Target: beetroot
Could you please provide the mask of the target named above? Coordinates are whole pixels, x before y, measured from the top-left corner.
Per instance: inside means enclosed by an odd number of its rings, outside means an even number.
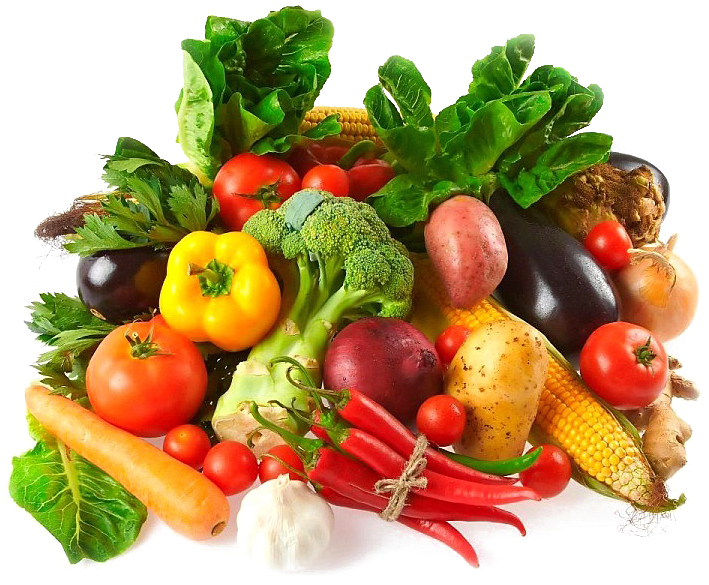
[[[422,333],[407,322],[391,318],[372,317],[362,319],[348,325],[334,338],[326,354],[323,371],[324,387],[335,390],[355,388],[379,403],[405,424],[410,424],[415,418],[418,409],[424,400],[431,396],[442,392],[443,369],[434,347]]]

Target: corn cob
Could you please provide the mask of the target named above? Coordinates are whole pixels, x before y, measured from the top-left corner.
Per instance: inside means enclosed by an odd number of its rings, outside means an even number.
[[[342,126],[342,131],[338,136],[338,138],[350,141],[357,142],[363,140],[370,140],[381,146],[382,144],[375,131],[368,119],[366,110],[362,108],[346,107],[336,107],[318,106],[307,112],[301,127],[301,132],[305,132],[323,120],[326,116],[334,114],[339,114],[339,121]]]
[[[678,500],[669,500],[663,481],[653,472],[641,450],[637,432],[623,416],[601,402],[588,389],[571,365],[551,345],[547,344],[550,356],[548,373],[530,441],[537,443],[555,443],[568,454],[574,466],[574,479],[602,494],[624,500],[640,509],[655,512],[667,511],[675,508],[685,500],[683,496]],[[457,309],[451,306],[429,260],[424,257],[414,255],[415,274],[414,323],[428,335],[435,338],[445,327],[456,324],[471,328],[496,320],[515,318],[491,298],[483,301],[473,309]]]

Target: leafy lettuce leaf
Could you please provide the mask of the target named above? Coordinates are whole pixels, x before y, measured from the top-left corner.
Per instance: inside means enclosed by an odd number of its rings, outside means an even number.
[[[306,112],[311,109],[330,72],[329,52],[334,32],[331,22],[321,16],[320,11],[308,11],[298,7],[287,7],[251,23],[227,18],[211,16],[206,20],[204,40],[186,40],[182,43],[184,85],[176,104],[178,123],[178,140],[189,160],[189,169],[207,183],[212,179],[221,165],[237,153],[251,151],[261,154],[272,152],[283,153],[295,144],[339,133],[340,127],[335,117],[328,118],[311,130],[305,138],[301,137],[299,129]]]
[[[467,93],[434,117],[430,109],[431,90],[413,63],[399,56],[392,57],[379,68],[379,82],[366,93],[364,103],[377,134],[404,173],[368,199],[389,226],[399,228],[427,219],[429,209],[455,194],[464,193],[485,199],[500,187],[505,188],[521,207],[527,208],[573,174],[607,159],[613,139],[605,134],[577,132],[588,125],[603,104],[603,94],[599,86],[584,87],[564,69],[551,66],[540,67],[524,78],[534,51],[534,36],[521,35],[494,49],[472,66],[473,79]]]

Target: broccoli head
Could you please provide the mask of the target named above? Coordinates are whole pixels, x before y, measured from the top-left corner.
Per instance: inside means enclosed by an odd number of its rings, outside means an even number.
[[[306,189],[295,194],[278,209],[258,211],[244,226],[244,231],[255,237],[269,254],[290,260],[290,270],[281,275],[288,290],[283,297],[294,299],[286,308],[279,324],[268,336],[252,349],[241,371],[237,370],[230,389],[219,401],[213,421],[214,428],[220,438],[244,441],[245,434],[256,426],[243,410],[245,402],[253,400],[265,406],[270,401],[292,404],[303,410],[308,408],[307,396],[288,382],[285,376],[286,363],[270,364],[271,359],[281,356],[289,356],[301,362],[310,372],[316,383],[320,381],[320,367],[330,338],[343,323],[367,315],[405,318],[411,307],[413,280],[413,267],[405,247],[391,237],[387,228],[370,205],[344,197],[336,197],[324,191]],[[274,437],[262,431],[257,451],[267,450]],[[290,426],[299,431],[297,421],[289,420]],[[284,416],[283,410],[272,406],[280,417]]]

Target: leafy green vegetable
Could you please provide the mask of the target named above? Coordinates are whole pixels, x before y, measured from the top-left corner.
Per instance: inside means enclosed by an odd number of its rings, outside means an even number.
[[[115,250],[149,246],[166,248],[180,240],[183,236],[192,231],[207,229],[218,212],[218,204],[207,188],[201,185],[196,177],[187,170],[159,158],[151,149],[133,138],[119,138],[114,155],[106,157],[103,179],[116,190],[107,193],[101,201],[101,213],[85,214],[83,226],[76,229],[76,234],[69,237],[64,246],[68,251],[84,256],[103,250]]]
[[[39,301],[30,304],[31,318],[26,324],[31,331],[37,334],[37,340],[54,348],[40,355],[35,366],[43,377],[41,381],[60,393],[73,399],[84,396],[86,392],[84,381],[86,367],[91,354],[100,341],[116,327],[97,317],[77,298],[61,294],[42,293]]]
[[[565,69],[549,66],[540,67],[523,79],[534,50],[534,36],[521,34],[502,47],[494,47],[489,55],[472,66],[473,79],[467,93],[434,117],[430,109],[431,90],[413,63],[399,56],[391,57],[379,70],[379,83],[367,92],[364,102],[377,133],[404,172],[368,199],[389,227],[403,228],[428,217],[429,209],[455,194],[466,193],[486,200],[499,187],[504,187],[521,207],[528,207],[575,173],[607,159],[612,138],[604,134],[592,133],[573,134],[589,124],[602,105],[604,95],[598,86],[583,87]]]
[[[182,43],[184,85],[175,106],[178,120],[178,140],[189,160],[189,168],[205,182],[209,182],[222,164],[238,153],[250,151],[260,154],[271,152],[284,153],[293,146],[341,132],[336,116],[331,116],[301,136],[299,129],[306,112],[311,109],[330,72],[328,56],[334,32],[330,21],[322,17],[319,11],[308,11],[298,7],[288,7],[250,23],[227,18],[210,16],[205,24],[205,40],[186,40]]]
[[[9,489],[11,497],[21,507],[27,511],[59,541],[72,565],[85,557],[97,561],[105,561],[123,552],[135,541],[147,516],[146,507],[108,475],[44,432],[35,424],[30,427],[39,438],[34,448],[19,457],[13,457]]]

